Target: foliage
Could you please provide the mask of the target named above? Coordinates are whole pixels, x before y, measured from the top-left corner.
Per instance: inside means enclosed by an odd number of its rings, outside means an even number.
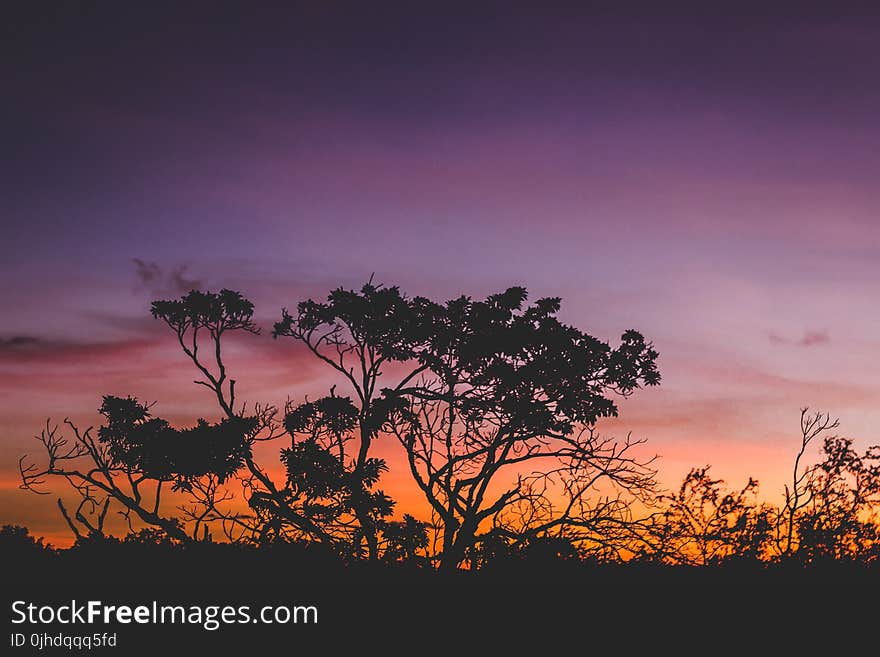
[[[108,445],[112,463],[143,474],[147,478],[165,481],[173,480],[177,488],[189,490],[196,478],[214,473],[221,484],[243,467],[245,459],[251,455],[251,446],[247,436],[256,428],[256,419],[237,417],[225,418],[213,425],[200,418],[194,428],[175,429],[164,419],[151,417],[148,407],[131,397],[123,398],[105,396],[99,412],[106,418],[106,424],[98,429],[99,441]]]

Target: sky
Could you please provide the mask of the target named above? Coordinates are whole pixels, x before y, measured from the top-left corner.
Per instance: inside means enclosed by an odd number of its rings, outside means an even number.
[[[798,445],[799,409],[806,406],[833,414],[859,447],[876,443],[880,411],[878,268],[880,252],[880,85],[880,15],[835,6],[702,12],[681,6],[617,9],[609,2],[569,9],[514,10],[506,3],[424,9],[314,2],[270,9],[223,3],[172,5],[69,3],[10,11],[2,23],[0,206],[0,522],[17,522],[60,543],[66,533],[51,499],[18,491],[18,462],[48,417],[95,424],[102,394],[130,394],[156,403],[155,413],[183,424],[218,413],[163,327],[148,317],[150,299],[175,297],[192,288],[236,288],[254,301],[265,335],[237,340],[229,353],[239,398],[280,402],[326,393],[330,375],[295,347],[267,335],[284,306],[373,280],[437,299],[491,294],[512,285],[527,286],[531,298],[561,296],[562,319],[612,343],[630,327],[641,331],[659,350],[662,385],[622,401],[620,418],[599,425],[602,431],[645,438],[665,484],[673,487],[691,467],[705,465],[735,486],[755,475],[766,498],[776,502]],[[392,444],[380,448],[393,466],[384,486],[407,501],[410,493]]]

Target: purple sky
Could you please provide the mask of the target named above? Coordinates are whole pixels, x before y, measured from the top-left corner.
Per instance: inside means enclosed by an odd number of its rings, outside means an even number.
[[[633,431],[661,454],[663,479],[672,484],[692,466],[712,463],[716,473],[738,484],[750,473],[760,478],[766,496],[775,496],[796,446],[798,411],[803,404],[832,412],[861,446],[875,441],[880,412],[878,353],[880,221],[880,19],[859,13],[748,13],[714,17],[687,12],[516,12],[501,8],[414,15],[387,6],[360,13],[315,3],[306,9],[175,11],[107,7],[8,17],[3,28],[2,193],[0,379],[0,521],[26,521],[49,533],[55,518],[36,519],[35,501],[14,489],[17,460],[47,415],[91,420],[104,392],[158,399],[157,411],[185,422],[214,411],[161,328],[146,317],[150,298],[176,295],[193,285],[235,287],[254,299],[265,327],[287,306],[336,286],[357,287],[370,276],[411,293],[443,298],[465,293],[479,296],[522,283],[533,296],[562,295],[564,318],[607,340],[633,327],[654,341],[661,354],[662,387],[636,395],[608,431]],[[242,395],[277,400],[322,392],[325,374],[291,348],[265,337],[237,345]]]

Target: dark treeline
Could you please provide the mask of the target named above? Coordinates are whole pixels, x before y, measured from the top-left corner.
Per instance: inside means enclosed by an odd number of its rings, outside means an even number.
[[[526,291],[515,287],[477,302],[467,296],[440,303],[370,283],[357,291],[333,290],[324,302],[308,300],[280,313],[271,337],[295,341],[338,379],[325,396],[283,406],[238,400],[234,375],[224,360],[224,346],[230,334],[259,334],[253,304],[236,291],[192,292],[179,299],[153,302],[152,316],[167,327],[197,372],[197,381],[216,402],[218,417],[176,428],[138,397],[104,396],[99,409],[103,422],[97,429],[48,422],[41,435],[42,455],[21,460],[22,487],[44,494],[57,481],[66,491],[55,503],[77,540],[71,554],[186,554],[282,554],[324,564],[395,564],[422,570],[486,570],[525,563],[703,566],[729,564],[876,563],[880,550],[880,447],[858,452],[828,415],[803,410],[789,478],[776,506],[761,500],[755,480],[731,490],[706,467],[694,468],[676,491],[661,491],[652,459],[639,439],[603,435],[597,422],[618,414],[616,399],[660,383],[656,350],[638,331],[627,330],[613,346],[557,319],[561,300],[547,297],[528,305]],[[375,454],[378,441],[392,441],[425,502],[423,515],[400,515],[381,483],[389,465]],[[4,549],[46,559],[67,558],[30,537],[23,528],[6,526],[0,535]],[[105,526],[109,513],[124,515],[130,532],[113,537]],[[260,456],[271,452],[279,459],[285,476],[276,478]],[[254,449],[263,442],[278,446],[276,450]]]
[[[880,585],[880,569],[852,561],[828,561],[804,567],[793,561],[770,563],[729,560],[716,567],[659,564],[646,562],[604,563],[559,558],[551,551],[534,551],[508,559],[496,558],[478,570],[442,572],[406,561],[387,563],[345,559],[316,543],[274,541],[263,545],[206,541],[171,542],[155,533],[119,539],[86,540],[69,550],[45,550],[19,530],[4,529],[0,549],[4,564],[15,564],[3,574],[7,611],[12,600],[28,600],[40,604],[67,604],[71,600],[102,600],[109,604],[147,605],[151,600],[180,605],[313,605],[320,611],[317,625],[225,625],[212,633],[196,625],[47,625],[25,628],[7,623],[6,632],[117,632],[123,654],[153,655],[191,645],[223,655],[255,650],[256,645],[286,646],[292,651],[325,654],[355,653],[374,645],[388,655],[417,655],[438,644],[462,652],[511,655],[555,651],[568,647],[615,648],[627,655],[662,647],[677,655],[717,653],[721,640],[726,648],[760,655],[775,648],[815,655],[828,645],[828,655],[871,646],[875,608],[870,603]]]

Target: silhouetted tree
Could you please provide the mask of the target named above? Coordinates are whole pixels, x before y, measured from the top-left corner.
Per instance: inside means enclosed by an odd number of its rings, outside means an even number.
[[[869,447],[862,455],[855,451],[852,439],[836,436],[826,436],[823,441],[822,460],[809,470],[805,485],[808,500],[795,519],[797,530],[797,558],[803,561],[856,559],[868,555],[875,549],[879,538],[876,511],[880,504],[880,446]]]
[[[675,564],[717,565],[731,558],[758,560],[766,556],[769,541],[772,535],[774,510],[757,502],[758,483],[752,478],[741,490],[725,491],[723,480],[711,477],[710,466],[691,469],[676,493],[661,496],[660,500],[664,507],[662,512],[653,516],[648,532],[651,537],[647,548],[638,553],[640,557]]]
[[[12,560],[54,553],[53,547],[45,544],[43,537],[37,538],[31,535],[25,526],[7,524],[0,527],[0,554],[7,558]],[[11,561],[9,565],[14,565],[16,561]]]
[[[785,485],[783,505],[778,508],[757,501],[757,482],[751,479],[741,491],[726,491],[721,480],[712,478],[708,466],[691,470],[676,493],[659,497],[663,509],[652,515],[646,527],[646,544],[637,554],[641,558],[671,563],[718,564],[733,558],[772,560],[796,559],[804,563],[820,560],[858,559],[866,561],[876,557],[878,542],[877,508],[880,503],[880,448],[873,446],[860,455],[854,450],[852,440],[828,433],[840,426],[838,421],[823,413],[812,413],[803,408],[800,418],[800,445],[793,465],[791,482]],[[819,437],[822,441],[821,461],[811,464],[806,463],[807,450]]]
[[[417,347],[425,340],[423,320],[413,307],[413,302],[404,297],[396,287],[385,287],[367,283],[359,292],[336,289],[329,294],[326,302],[308,300],[298,304],[296,316],[283,309],[281,320],[274,325],[273,337],[290,337],[304,344],[314,356],[338,373],[354,394],[353,446],[350,464],[346,462],[347,453],[338,450],[337,468],[340,475],[344,473],[347,501],[358,523],[357,541],[364,541],[369,559],[377,559],[379,555],[379,537],[382,520],[392,513],[393,501],[380,490],[372,490],[385,466],[384,461],[370,456],[372,444],[379,438],[381,429],[399,403],[394,397],[380,395],[379,382],[386,368],[394,372],[397,381],[388,385],[389,389],[398,389],[406,385],[428,367],[416,359]]]
[[[182,350],[193,363],[202,377],[193,382],[210,390],[228,421],[237,422],[243,419],[246,410],[244,405],[236,409],[235,379],[230,377],[224,359],[222,345],[226,336],[232,333],[246,333],[257,335],[261,332],[253,320],[254,304],[234,290],[223,289],[219,293],[193,290],[176,300],[155,300],[151,305],[151,315],[166,324],[174,333]],[[210,473],[190,486],[195,502],[184,510],[186,517],[197,525],[206,525],[219,521],[226,536],[231,539],[254,535],[264,530],[267,524],[263,518],[225,509],[223,505],[234,497],[222,486],[223,481]],[[247,440],[250,447],[258,441],[272,440],[280,434],[276,408],[271,405],[254,405]],[[255,461],[250,448],[243,456],[249,474],[241,479],[244,488],[253,492],[258,489],[274,499],[281,495],[269,476]]]
[[[826,559],[870,559],[876,554],[880,540],[876,513],[880,503],[880,446],[869,447],[862,455],[856,452],[851,439],[831,433],[839,427],[839,421],[822,412],[811,413],[805,407],[801,412],[800,422],[801,444],[794,463],[791,483],[785,486],[783,506],[779,509],[776,521],[774,546],[777,559],[795,558],[804,563]],[[808,448],[821,437],[821,461],[811,464],[803,463]]]
[[[230,377],[224,358],[224,338],[232,332],[259,334],[259,329],[253,321],[254,305],[239,293],[225,289],[217,293],[193,291],[177,300],[154,301],[151,314],[173,330],[182,349],[203,377],[195,381],[212,392],[228,423],[248,422],[247,449],[241,454],[247,471],[238,478],[251,513],[245,513],[231,505],[223,505],[233,498],[224,482],[223,472],[217,468],[190,489],[197,494],[196,504],[186,509],[187,516],[196,523],[219,522],[228,539],[261,542],[283,538],[307,538],[344,550],[345,505],[338,499],[346,493],[345,484],[326,461],[336,459],[327,450],[325,439],[339,445],[345,443],[341,433],[346,432],[344,399],[337,399],[335,405],[326,401],[293,408],[289,403],[284,423],[277,421],[278,411],[276,406],[255,404],[248,418],[246,404],[236,407],[235,380]],[[288,474],[285,482],[276,482],[255,459],[251,447],[257,443],[278,440],[287,430],[292,445],[281,452]],[[311,433],[307,440],[296,443],[296,433]]]
[[[810,481],[815,466],[805,466],[802,462],[807,449],[816,438],[837,428],[840,424],[837,419],[831,420],[830,415],[819,413],[809,414],[809,408],[801,409],[800,420],[801,444],[794,462],[791,484],[785,484],[784,505],[780,512],[777,527],[777,548],[782,556],[791,556],[796,548],[796,527],[798,514],[810,503],[812,492]]]
[[[161,512],[163,485],[168,484],[175,490],[193,493],[203,478],[211,477],[222,483],[238,471],[250,453],[248,434],[256,424],[253,418],[228,418],[215,425],[200,419],[194,428],[175,429],[164,419],[152,417],[148,406],[133,398],[105,396],[99,411],[106,421],[95,433],[93,426],[83,431],[68,420],[64,421],[74,437],[72,441],[58,433],[58,428],[48,422],[39,439],[46,452],[46,465],[25,464],[23,456],[20,466],[23,487],[37,493],[49,478],[64,480],[78,496],[80,502],[72,515],[59,497],[57,503],[62,515],[78,540],[103,535],[106,518],[112,504],[117,504],[130,525],[133,519],[159,528],[178,541],[189,538],[180,519]],[[192,536],[197,536],[202,525],[195,523]]]
[[[387,521],[382,524],[381,531],[386,544],[383,553],[384,558],[388,561],[404,561],[410,563],[422,563],[426,561],[425,555],[420,553],[428,546],[429,540],[426,524],[418,520],[410,514],[405,514],[402,521]]]
[[[253,305],[237,293],[225,290],[218,294],[192,292],[177,301],[153,303],[153,314],[174,328],[181,346],[205,377],[196,382],[213,390],[226,416],[215,424],[200,418],[195,427],[178,429],[163,419],[152,415],[149,406],[132,397],[105,396],[99,411],[106,422],[95,431],[93,426],[82,431],[68,419],[64,422],[73,437],[65,437],[49,421],[39,438],[46,456],[45,464],[19,462],[23,487],[36,492],[50,479],[63,480],[78,497],[77,507],[71,514],[60,497],[58,507],[78,541],[104,536],[106,516],[113,505],[128,520],[161,529],[168,537],[181,541],[209,536],[207,524],[223,516],[216,511],[222,486],[252,460],[252,445],[261,431],[272,425],[273,408],[258,408],[249,416],[235,412],[234,381],[228,379],[220,350],[221,337],[230,330],[257,331],[251,320]],[[190,502],[181,507],[182,517],[163,507],[165,486],[184,495]],[[212,371],[202,361],[199,351],[201,334],[209,336],[216,370]]]
[[[320,542],[341,554],[359,557],[365,536],[375,549],[376,528],[391,512],[394,502],[375,486],[386,467],[384,460],[368,457],[361,441],[358,447],[352,450],[357,430],[367,424],[362,413],[348,397],[340,397],[332,389],[329,396],[295,405],[287,402],[283,422],[276,421],[277,409],[270,405],[254,405],[250,420],[256,420],[247,435],[249,444],[280,439],[285,433],[291,442],[279,453],[286,472],[285,481],[274,481],[248,450],[243,456],[247,473],[238,478],[252,514],[246,514],[230,506],[221,509],[221,503],[231,500],[217,469],[213,477],[198,481],[198,503],[187,512],[197,522],[220,522],[228,538],[253,542],[304,540]],[[246,405],[235,406],[235,380],[230,377],[223,356],[224,336],[232,331],[259,333],[253,321],[253,304],[238,293],[223,289],[219,294],[193,291],[179,300],[153,302],[152,314],[173,329],[180,345],[203,377],[195,382],[212,391],[229,423],[245,420]],[[369,556],[379,555],[374,548]]]
[[[214,393],[221,408],[228,417],[235,416],[235,380],[228,376],[221,349],[221,341],[225,334],[235,331],[259,334],[260,330],[253,322],[254,304],[235,291],[224,289],[218,293],[204,292],[194,290],[177,300],[160,300],[152,302],[151,313],[154,318],[161,320],[173,330],[183,351],[192,361],[204,378],[195,381],[195,383],[206,387]],[[206,359],[200,352],[200,338],[206,334],[208,338],[209,354]]]
[[[618,492],[648,491],[652,473],[628,453],[637,441],[600,439],[587,425],[618,412],[609,392],[627,395],[640,386],[659,383],[655,350],[635,331],[626,332],[618,349],[556,320],[559,299],[543,299],[523,311],[526,290],[516,287],[478,303],[464,296],[441,305],[422,297],[408,299],[396,287],[386,288],[367,283],[359,292],[336,289],[324,304],[310,300],[299,304],[296,317],[285,311],[273,334],[298,339],[316,356],[344,378],[356,395],[359,447],[352,471],[355,476],[368,475],[369,449],[384,429],[392,431],[404,446],[414,478],[426,496],[443,529],[443,564],[457,567],[484,522],[495,522],[497,532],[510,529],[502,518],[517,505],[531,504],[534,521],[521,538],[565,531],[583,532],[595,529],[599,518],[622,520],[626,506]],[[369,512],[373,501],[366,495],[353,503],[371,555],[377,553],[377,521]],[[604,500],[600,514],[587,507],[587,496],[604,479],[616,489],[613,499]],[[570,497],[557,514],[548,487],[552,482]],[[490,500],[493,485],[509,476],[520,477],[512,488]],[[515,470],[527,467],[540,471],[539,477],[519,475]],[[379,386],[385,369],[394,373],[394,380]],[[554,462],[542,471],[538,459]]]
[[[360,413],[350,398],[336,396],[332,395],[289,408],[285,416],[284,425],[291,438],[291,446],[281,451],[281,459],[286,469],[289,500],[305,515],[321,525],[327,535],[333,537],[342,550],[350,556],[360,557],[363,534],[363,518],[374,528],[392,512],[393,500],[383,492],[374,488],[383,472],[388,469],[383,459],[368,457],[358,466],[350,447],[357,442],[355,435]]]

